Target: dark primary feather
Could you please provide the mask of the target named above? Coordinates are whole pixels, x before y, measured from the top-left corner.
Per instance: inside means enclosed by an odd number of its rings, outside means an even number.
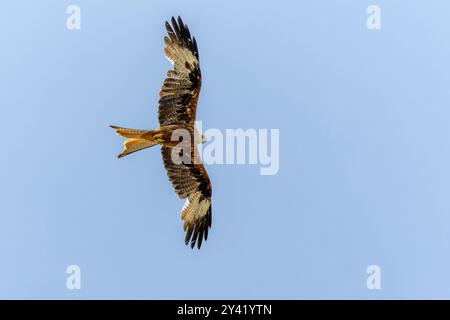
[[[172,16],[171,21],[173,28],[171,26],[166,20],[166,24],[165,22],[166,29],[172,41],[176,42],[182,46],[187,48],[191,50],[195,57],[199,60],[199,56],[197,47],[195,39],[192,39],[189,29],[187,25],[183,23],[181,17],[178,17],[178,22]]]
[[[205,217],[197,223],[190,226],[187,230],[185,238],[185,244],[188,245],[190,241],[191,248],[194,248],[196,243],[199,250],[200,249],[204,238],[205,242],[208,238],[208,231],[211,226],[212,216],[212,207],[210,206],[207,213]]]

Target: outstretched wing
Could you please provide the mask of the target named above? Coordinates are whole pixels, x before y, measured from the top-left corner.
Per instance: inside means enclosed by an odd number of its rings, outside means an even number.
[[[166,21],[165,25],[169,36],[164,37],[165,48],[164,51],[166,56],[173,65],[175,69],[167,71],[167,77],[164,81],[160,93],[158,116],[160,126],[179,123],[194,123],[195,119],[198,98],[201,86],[201,73],[199,63],[199,58],[197,46],[195,38],[191,36],[188,27],[183,23],[182,19],[178,16],[178,23],[173,16],[171,20],[172,26]]]
[[[178,161],[173,162],[172,152],[176,152],[174,148],[162,146],[161,150],[164,165],[167,171],[168,176],[178,196],[183,199],[188,198],[182,210],[181,215],[183,223],[183,228],[186,232],[185,242],[187,246],[190,242],[192,249],[197,242],[197,247],[200,249],[203,239],[206,241],[208,236],[208,230],[211,226],[212,220],[211,193],[212,195],[210,179],[202,163],[199,163],[199,157],[197,147],[193,145],[191,148],[191,155],[190,159],[194,159],[188,163],[178,163]]]
[[[201,73],[199,63],[199,56],[195,38],[191,36],[189,30],[180,17],[176,20],[172,17],[171,22],[172,26],[166,21],[168,36],[164,38],[165,48],[165,55],[174,66],[174,70],[169,70],[160,92],[158,115],[160,127],[174,124],[194,125],[195,120],[197,104],[201,86]],[[163,160],[169,178],[176,192],[180,198],[187,199],[181,213],[181,217],[183,221],[183,227],[186,232],[185,242],[193,248],[196,244],[200,249],[203,239],[207,240],[209,230],[212,220],[211,197],[211,187],[210,180],[203,165],[197,161],[199,157],[196,145],[191,145],[191,161],[185,163],[174,163],[172,153],[176,149],[163,146],[161,148]]]

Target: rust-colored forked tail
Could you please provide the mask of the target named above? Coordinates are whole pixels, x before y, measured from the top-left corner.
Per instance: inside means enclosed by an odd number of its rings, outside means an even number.
[[[122,152],[118,156],[119,159],[134,152],[148,148],[158,144],[158,142],[152,140],[152,130],[145,130],[131,129],[114,126],[111,125],[110,127],[116,130],[116,134],[126,139],[124,143],[124,148]]]

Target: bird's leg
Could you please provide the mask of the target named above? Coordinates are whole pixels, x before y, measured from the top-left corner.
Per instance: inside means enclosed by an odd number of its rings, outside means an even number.
[[[165,141],[164,136],[164,134],[162,133],[158,133],[153,135],[152,139],[154,142],[161,143]]]

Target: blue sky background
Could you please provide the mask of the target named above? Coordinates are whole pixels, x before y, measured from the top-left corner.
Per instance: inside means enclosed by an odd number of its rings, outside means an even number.
[[[51,298],[250,299],[351,298],[366,299],[395,298],[450,298],[450,128],[449,1],[351,1],[205,1],[0,1],[0,112],[2,141],[0,163],[0,298]],[[213,182],[213,228],[201,252],[185,247],[179,212],[184,202],[175,197],[164,171],[158,149],[146,150],[121,160],[115,159],[123,144],[107,125],[114,124],[140,128],[155,128],[158,92],[170,64],[163,56],[164,20],[180,13],[199,43],[203,80],[198,117],[206,128],[280,128],[280,170],[276,176],[261,176],[257,165],[213,165],[206,167]],[[366,7],[372,3],[382,7],[382,30],[372,32],[366,28]],[[66,7],[72,3],[81,6],[81,31],[69,31],[66,27]],[[382,290],[366,289],[366,267],[372,264],[381,266]],[[73,263],[81,267],[82,290],[66,289],[66,268]]]

